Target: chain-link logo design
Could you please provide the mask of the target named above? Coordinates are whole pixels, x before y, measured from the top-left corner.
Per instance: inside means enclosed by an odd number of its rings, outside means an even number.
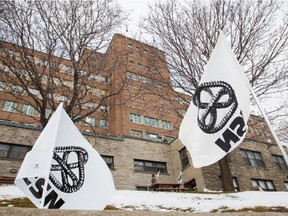
[[[222,129],[234,113],[238,105],[234,91],[231,86],[227,83],[222,81],[215,81],[211,82],[207,82],[199,85],[195,92],[193,99],[194,105],[198,107],[198,124],[202,131],[210,134],[215,133]],[[224,116],[220,120],[218,116]]]
[[[51,166],[49,178],[56,188],[60,190],[65,193],[72,193],[78,191],[82,186],[84,182],[85,178],[85,173],[84,166],[88,160],[88,154],[86,150],[80,147],[72,146],[67,146],[63,147],[55,147],[53,154],[53,158],[58,164],[52,164]]]

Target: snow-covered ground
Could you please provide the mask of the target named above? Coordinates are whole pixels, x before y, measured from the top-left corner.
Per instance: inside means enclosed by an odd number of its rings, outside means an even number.
[[[288,192],[270,192],[254,191],[234,193],[187,193],[165,192],[131,191],[121,190],[117,190],[109,205],[111,205],[121,209],[130,210],[140,210],[163,211],[175,211],[182,210],[180,211],[209,212],[215,209],[224,209],[226,208],[233,209],[252,208],[258,206],[274,207],[279,207],[279,206],[288,208]],[[26,196],[15,186],[12,185],[8,186],[0,186],[0,200],[17,198]]]

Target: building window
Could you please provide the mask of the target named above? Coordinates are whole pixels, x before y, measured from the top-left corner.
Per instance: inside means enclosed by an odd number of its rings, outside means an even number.
[[[265,191],[276,191],[275,187],[273,183],[273,181],[269,180],[255,179],[251,179],[252,184],[254,188],[261,189]]]
[[[39,59],[39,63],[38,61],[37,66],[39,66],[43,68],[47,65],[47,61],[42,59]]]
[[[131,133],[130,131],[131,136],[141,138],[143,138],[143,132],[141,131],[131,129]]]
[[[156,134],[150,133],[146,133],[146,139],[157,141],[161,141],[161,137]]]
[[[163,129],[172,130],[173,128],[172,123],[170,121],[166,121],[164,120],[163,119],[162,124]]]
[[[240,189],[237,177],[233,177],[232,179],[233,183],[234,191],[238,191],[239,193]]]
[[[130,113],[129,116],[129,121],[135,123],[141,124],[141,115]]]
[[[247,150],[241,150],[241,154],[245,164],[250,166],[261,167],[265,167],[265,164],[263,160],[260,152],[251,151]]]
[[[59,102],[63,102],[63,103],[67,101],[69,99],[65,96],[61,95],[59,97]]]
[[[31,147],[27,146],[16,145],[0,143],[0,158],[20,159],[24,159],[24,158],[27,152],[31,150]]]
[[[146,186],[136,186],[136,190],[139,191],[148,191],[148,187]]]
[[[107,106],[102,105],[101,107],[100,105],[100,111],[104,112],[108,112],[109,111],[109,107]]]
[[[165,162],[157,162],[153,161],[139,160],[134,159],[134,170],[136,171],[147,172],[154,173],[158,173],[160,170],[160,173],[167,173],[167,166]]]
[[[34,115],[34,107],[30,106],[32,105],[24,104],[22,108],[22,112],[27,115],[31,115],[30,116]]]
[[[90,103],[87,103],[87,108],[90,109],[95,109],[97,106],[97,104],[92,102],[88,102]]]
[[[107,120],[103,120],[103,119],[99,121],[99,127],[101,128],[108,129],[109,127],[109,122]]]
[[[183,171],[186,167],[190,166],[189,165],[189,159],[186,147],[183,147],[179,152],[181,162],[182,168]]]
[[[48,118],[49,118],[50,114],[51,116],[52,110],[47,108],[45,111],[45,117]]]
[[[288,190],[288,181],[284,181],[284,184],[285,190]]]
[[[6,84],[5,82],[0,81],[0,91],[4,91],[5,90]]]
[[[273,160],[278,167],[279,168],[283,170],[287,170],[287,168],[288,170],[287,165],[283,157],[283,156],[276,155],[272,155],[273,159]]]
[[[40,92],[39,90],[29,88],[29,91],[32,95],[37,96],[41,93]]]
[[[16,102],[9,101],[5,101],[5,103],[3,109],[5,111],[12,112],[16,112],[17,104]]]
[[[129,72],[129,70],[126,74],[126,78],[131,79],[137,81],[139,80],[139,76],[136,74],[132,72]]]
[[[71,75],[73,74],[73,68],[69,67],[66,66],[65,69],[65,73]]]
[[[96,124],[96,118],[88,116],[88,117],[85,118],[85,122],[89,125],[91,126],[95,126]]]
[[[159,120],[158,120],[154,118],[145,116],[144,119],[145,124],[149,126],[155,127],[159,127],[160,123],[159,125]]]
[[[114,157],[112,156],[101,155],[101,156],[106,163],[110,170],[114,170]]]

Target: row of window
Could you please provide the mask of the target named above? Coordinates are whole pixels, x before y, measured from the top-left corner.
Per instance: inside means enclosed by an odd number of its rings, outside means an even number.
[[[129,121],[133,123],[141,124],[145,124],[145,125],[153,127],[162,128],[168,130],[172,130],[173,128],[172,123],[170,121],[162,120],[151,117],[146,116],[142,116],[138,114],[130,113],[129,116]]]
[[[130,134],[131,136],[139,138],[151,140],[161,142],[165,142],[170,143],[174,138],[175,137],[165,136],[161,136],[158,134],[153,133],[145,132],[138,130],[131,129]]]
[[[138,51],[144,50],[142,51],[146,54],[149,54],[153,56],[155,56],[155,53],[152,51],[148,50],[144,48],[139,47],[141,46],[137,46],[135,47],[136,51],[140,52]],[[131,43],[129,43],[127,44],[128,48],[133,49],[133,44]]]
[[[13,145],[4,143],[0,143],[0,158],[19,159],[24,159],[25,156],[27,152],[31,150],[32,147],[28,146],[18,145]],[[166,162],[162,162],[150,161],[134,159],[134,170],[137,171],[156,173],[159,171],[162,173],[167,173],[167,166]],[[114,158],[113,156],[101,155],[104,160],[109,168],[114,171]]]
[[[23,114],[31,116],[39,116],[39,114],[35,109],[34,107],[28,104],[23,104],[22,108],[20,112]],[[5,101],[5,102],[2,109],[3,111],[12,112],[19,112],[18,107],[18,103],[11,101]],[[46,109],[46,117],[47,117],[51,114],[52,110],[50,109]]]
[[[109,123],[108,121],[104,119],[100,119],[98,120],[94,117],[92,117],[88,116],[87,118],[86,116],[84,123],[85,123],[91,126],[97,126],[101,128],[108,129],[109,127]],[[39,116],[39,114],[32,105],[25,104],[22,106],[21,113],[23,114],[31,116]],[[4,105],[2,109],[3,110],[9,112],[18,112],[18,108],[17,110],[18,105],[16,102],[10,101],[5,101]],[[104,106],[100,106],[100,111],[104,112],[108,112],[108,107]],[[48,118],[52,111],[51,109],[46,109],[46,114],[45,112],[46,118]]]
[[[150,84],[156,87],[161,88],[166,86],[166,82],[165,84],[164,82],[160,80],[152,79],[148,77],[142,75],[127,71],[126,76],[126,78],[136,81],[142,82],[140,83]]]
[[[27,92],[25,91],[24,90],[22,86],[14,85],[9,85],[9,86],[4,82],[0,81],[0,91],[5,91],[17,93],[21,94],[23,93],[27,95],[30,93],[31,94],[37,97],[38,96],[40,96],[40,94],[39,90],[30,88],[28,88]],[[100,89],[92,88],[88,90],[88,91],[86,94],[92,95],[100,97],[107,95],[107,91]],[[54,97],[56,101],[66,101],[69,99],[65,96],[57,94],[53,94]],[[69,88],[72,89],[73,83],[71,82],[64,81],[60,84]],[[58,85],[60,81],[58,80],[54,80],[55,82],[54,84]],[[49,98],[52,98],[52,96],[50,92],[48,95]],[[81,89],[78,90],[81,91]]]
[[[250,166],[259,167],[266,167],[260,152],[251,151],[249,150],[245,150],[241,149],[240,152],[245,164]],[[280,170],[288,170],[288,168],[283,156],[271,154],[274,162]],[[189,160],[188,153],[186,147],[183,147],[179,152],[181,162],[182,166],[182,170],[189,166]]]
[[[146,71],[150,71],[156,74],[159,74],[160,73],[158,69],[154,67],[152,68],[148,66],[144,66],[144,65],[140,63],[136,63],[132,60],[129,60],[128,65],[133,65],[141,69],[144,68],[145,68]],[[152,60],[151,64],[155,64],[154,60],[153,62]],[[132,54],[134,53],[129,53],[130,56],[134,55]]]
[[[111,80],[111,78],[110,77],[106,77],[98,74],[89,73],[89,72],[81,70],[79,73],[80,77],[88,77],[88,79],[93,80],[94,80],[101,83],[108,84]],[[60,70],[69,75],[73,75],[74,73],[74,69],[71,67],[61,64],[54,62],[52,62],[50,66],[50,68],[57,70],[61,69]],[[33,57],[35,60],[36,65],[43,68],[47,67],[49,63],[47,60],[39,59],[39,58],[27,55],[27,57],[26,55],[27,61],[33,62]],[[1,65],[1,69],[6,73],[10,73],[10,69],[11,67],[15,73],[20,73],[18,74],[24,76],[25,72],[24,71],[23,73],[24,69],[12,68],[11,66],[10,68],[6,66],[5,65]],[[19,61],[24,60],[19,58],[19,54],[16,52],[12,51],[8,51],[10,57],[15,59]]]
[[[266,167],[266,166],[260,152],[245,150],[242,149],[240,150],[242,158],[244,159],[244,163],[247,165],[257,167]],[[272,154],[272,157],[274,162],[277,166],[280,169],[284,170],[288,170],[288,168],[283,156],[276,155]]]
[[[138,172],[157,173],[160,171],[160,173],[168,173],[167,167],[167,163],[165,162],[152,161],[146,160],[134,159],[134,171]],[[13,145],[4,143],[0,143],[0,158],[19,159],[24,159],[27,152],[31,150],[31,146]],[[267,191],[275,191],[276,189],[274,185],[272,180],[258,179],[253,178],[251,181],[253,187],[257,189],[261,189]],[[179,152],[182,164],[182,167],[186,167],[189,165],[189,161],[187,151],[184,146]],[[114,170],[114,156],[101,155],[106,163],[110,170]],[[234,188],[239,192],[239,187],[238,182],[236,177],[234,176],[233,181]],[[288,181],[285,181],[284,184],[286,189],[288,190]]]
[[[18,145],[14,145],[8,144],[0,143],[0,158],[18,159],[24,159],[25,156],[27,152],[31,150],[31,147],[29,146]]]
[[[85,118],[85,121],[88,125],[93,126],[97,126],[101,128],[108,129],[109,127],[109,123],[108,121],[103,119],[99,119],[99,120],[94,117],[91,117],[89,116]]]

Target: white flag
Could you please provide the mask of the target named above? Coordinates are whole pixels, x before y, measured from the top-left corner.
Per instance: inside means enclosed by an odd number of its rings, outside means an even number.
[[[243,140],[248,129],[247,124],[250,113],[250,90],[247,84],[248,81],[244,75],[244,71],[239,64],[221,32],[220,32],[218,40],[204,71],[201,81],[195,92],[194,96],[180,126],[179,134],[179,138],[186,147],[190,153],[193,161],[193,166],[197,168],[210,165],[218,161],[238,146]]]
[[[159,177],[160,173],[160,169],[156,175],[156,179],[155,177],[156,181],[157,181]]]
[[[82,209],[89,210],[102,210],[107,205],[115,190],[113,179],[110,170],[102,158],[81,134],[64,110],[61,103],[57,109],[53,116],[40,135],[31,151],[27,153],[15,181],[15,183],[38,208]]]

